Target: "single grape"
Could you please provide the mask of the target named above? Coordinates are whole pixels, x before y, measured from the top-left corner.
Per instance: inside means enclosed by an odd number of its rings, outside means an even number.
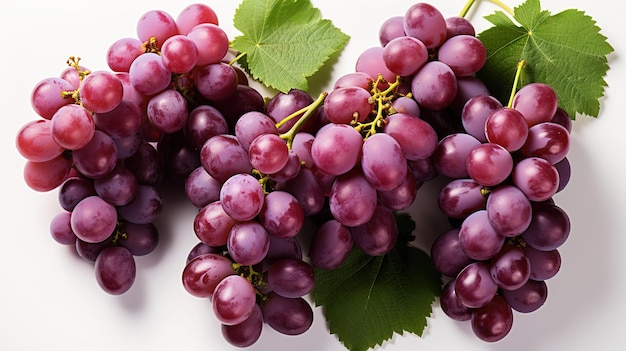
[[[376,210],[377,200],[376,190],[372,187],[361,171],[357,167],[351,171],[338,177],[333,183],[329,196],[329,202],[330,210],[336,220],[347,226],[352,227],[364,224],[371,219]]]
[[[154,95],[166,89],[171,81],[171,73],[165,66],[160,55],[151,52],[147,52],[137,57],[132,63],[128,72],[130,81],[133,87],[140,93],[149,96]]]
[[[199,3],[195,3],[185,7],[178,15],[175,20],[178,32],[183,35],[187,35],[195,26],[205,23],[211,23],[217,25],[220,23],[217,15],[211,7],[205,4]]]
[[[177,74],[185,73],[191,71],[196,66],[198,59],[198,52],[194,42],[186,36],[181,34],[176,34],[164,41],[161,50],[161,54],[164,66],[171,72]]]
[[[52,135],[54,140],[57,144],[65,149],[72,150],[76,150],[82,148],[90,141],[95,132],[95,123],[92,114],[82,106],[75,104],[68,104],[60,108],[53,116],[51,120],[52,124],[51,128]]]
[[[552,278],[559,272],[561,265],[561,256],[558,249],[545,251],[536,249],[529,245],[524,246],[524,254],[529,258],[531,270],[530,275],[530,279],[542,281]]]
[[[307,301],[302,297],[292,298],[288,298],[272,292],[267,295],[267,300],[261,306],[264,319],[267,324],[279,333],[287,335],[299,335],[304,333],[311,327],[313,320],[313,312],[311,307]]]
[[[406,35],[404,29],[404,16],[393,16],[386,19],[380,26],[378,35],[381,46],[386,46],[386,44],[395,38]]]
[[[438,61],[429,61],[421,67],[421,68],[413,77],[411,83],[411,91],[415,100],[422,106],[427,109],[434,110],[441,110],[449,106],[453,101],[457,93],[458,88],[456,75],[452,69],[445,63]]]
[[[228,238],[227,245],[228,251],[234,261],[243,265],[252,265],[260,263],[266,255],[269,249],[269,235],[263,226],[259,222],[252,220],[236,223],[231,229]]]
[[[45,119],[51,119],[53,115],[60,107],[74,102],[70,95],[64,95],[63,92],[70,92],[76,89],[68,81],[58,77],[49,77],[41,80],[35,85],[31,93],[31,104],[33,109],[37,114]]]
[[[309,256],[313,265],[317,268],[326,269],[333,269],[337,267],[346,260],[353,246],[353,239],[349,229],[336,220],[330,219],[319,226],[310,239]]]
[[[422,41],[416,38],[409,36],[401,36],[393,39],[385,45],[382,53],[383,55],[383,61],[389,70],[399,76],[410,76],[416,73],[428,60],[428,50]]]
[[[340,175],[345,173],[352,169],[357,163],[361,155],[363,140],[360,134],[355,129],[348,125],[342,124],[329,124],[319,130],[311,147],[311,154],[316,167],[326,173],[333,175]],[[336,151],[341,149],[341,153]]]
[[[502,108],[492,113],[487,119],[485,123],[484,131],[486,138],[489,142],[501,145],[510,152],[516,151],[526,144],[529,133],[529,129],[523,116],[516,110],[508,108]]]
[[[112,43],[107,50],[106,57],[107,64],[110,69],[115,72],[128,72],[133,61],[139,56],[145,52],[142,47],[143,43],[139,39],[131,37],[119,39]]]
[[[505,245],[502,249],[491,261],[490,271],[492,278],[500,288],[508,290],[515,290],[523,286],[529,280],[531,269],[531,264],[529,260],[522,249],[516,246],[510,245]]]
[[[531,203],[522,191],[516,187],[511,185],[501,185],[491,191],[487,200],[486,207],[489,220],[494,229],[502,235],[508,237],[517,236],[527,229],[531,222],[532,212]]]
[[[440,209],[446,216],[459,219],[465,218],[475,211],[486,208],[487,198],[483,186],[471,179],[464,178],[462,179],[455,179],[443,186],[439,192],[438,199],[438,204]]]
[[[217,200],[208,204],[199,210],[194,219],[193,228],[196,235],[201,242],[214,247],[226,245],[230,231],[237,222],[225,212],[219,200]]]
[[[209,138],[203,145],[200,151],[200,158],[202,165],[208,173],[219,181],[224,182],[233,175],[240,173],[249,173],[252,169],[247,152],[243,148],[235,136],[228,134],[221,134]]]
[[[119,105],[123,97],[123,87],[122,83],[116,75],[110,72],[104,71],[95,71],[87,75],[82,81],[80,87],[80,100],[87,109],[95,113],[100,113],[109,112]]]
[[[442,290],[440,298],[440,304],[443,311],[447,316],[454,320],[461,321],[465,321],[470,320],[472,313],[471,309],[463,305],[459,298],[456,295],[455,288],[456,280],[452,279],[445,284]]]
[[[242,348],[248,347],[256,343],[259,338],[260,338],[264,322],[262,312],[260,307],[257,303],[253,308],[252,314],[239,324],[230,325],[222,324],[220,329],[225,340],[234,346]]]
[[[554,165],[565,158],[570,148],[570,141],[569,134],[566,128],[559,124],[552,122],[542,122],[530,127],[528,131],[528,138],[519,151],[526,157],[540,157],[545,159]]]
[[[289,159],[289,150],[287,145],[281,137],[275,134],[262,134],[255,138],[250,145],[248,152],[250,163],[255,169],[264,174],[272,174],[281,170],[287,163]]]
[[[196,45],[198,52],[197,66],[203,66],[216,63],[219,63],[228,51],[229,43],[228,37],[224,30],[217,25],[212,23],[202,23],[193,27],[186,36]]]
[[[369,116],[374,109],[374,105],[370,100],[371,95],[369,91],[361,87],[355,86],[349,86],[336,89],[330,92],[326,98],[323,107],[324,111],[331,122],[339,124],[349,124],[354,121],[364,122]]]
[[[395,188],[385,191],[377,190],[378,200],[381,204],[393,210],[399,211],[407,209],[412,205],[417,197],[417,190],[422,186],[422,182],[418,183],[412,173],[408,170],[402,182]]]
[[[120,216],[129,222],[139,224],[153,223],[163,210],[163,198],[157,189],[152,186],[144,184],[139,184],[137,188],[137,192],[134,198],[128,203],[117,208]]]
[[[256,293],[252,284],[242,276],[236,275],[228,275],[219,282],[215,288],[212,297],[212,306],[215,315],[220,322],[226,325],[235,325],[241,323],[251,315],[256,305]]]
[[[432,126],[420,118],[404,113],[396,113],[386,117],[386,122],[383,129],[385,133],[393,137],[400,144],[404,157],[408,160],[416,160],[428,158],[434,153],[438,143],[438,138],[436,132]]]
[[[393,248],[397,241],[398,235],[398,230],[395,216],[392,210],[382,205],[377,205],[372,217],[366,223],[351,228],[351,231],[354,243],[358,247],[366,254],[372,256],[377,256],[382,255],[388,252]]]
[[[487,210],[479,210],[469,215],[462,223],[459,232],[459,240],[464,252],[470,257],[475,260],[486,260],[491,258],[499,252],[504,244],[505,238],[493,228],[489,219]]]
[[[554,250],[561,246],[567,239],[569,235],[571,225],[569,217],[563,209],[549,202],[533,203],[532,211],[533,211],[531,222],[528,228],[521,235],[526,243],[536,249],[546,251]]]
[[[488,263],[479,261],[468,264],[457,276],[455,284],[455,293],[463,305],[470,308],[478,308],[484,306],[492,300],[496,294],[498,287],[491,277]]]
[[[144,116],[146,112],[141,110],[141,108],[136,103],[129,100],[122,100],[118,106],[109,112],[101,113],[94,113],[93,118],[96,128],[104,132],[115,139],[125,138],[136,134],[141,130],[141,126],[144,121]]]
[[[144,256],[154,251],[159,243],[159,233],[157,227],[152,223],[138,224],[126,222],[121,224],[119,230],[126,234],[119,237],[117,243],[117,244],[127,248],[133,256]]]
[[[531,157],[523,159],[516,164],[512,172],[512,178],[514,185],[522,191],[529,200],[539,202],[547,200],[553,196],[558,191],[560,178],[557,170],[550,162],[542,158],[536,157]]]
[[[474,260],[465,253],[459,239],[459,228],[452,228],[439,235],[434,241],[431,247],[431,258],[436,269],[442,274],[449,277],[455,277],[459,274],[461,270],[474,261]]]
[[[469,76],[474,74],[480,70],[486,62],[487,56],[487,51],[485,46],[480,39],[472,35],[463,35],[456,35],[444,41],[438,49],[437,57],[439,61],[444,63],[452,69],[457,77]]]
[[[71,226],[73,231],[79,239],[87,242],[94,243],[103,241],[111,235],[116,228],[118,217],[115,207],[97,196],[89,196],[78,203],[72,212],[71,219]]]
[[[414,37],[420,40],[430,49],[440,46],[445,40],[447,36],[447,27],[445,19],[439,10],[432,5],[425,3],[416,3],[408,8],[404,16],[404,28],[406,35]]]
[[[234,94],[237,88],[238,83],[237,74],[232,66],[219,62],[202,66],[195,70],[195,84],[198,91],[202,96],[210,101],[216,101],[223,100]]]
[[[23,170],[23,176],[26,183],[33,190],[41,192],[46,192],[54,189],[58,187],[67,179],[72,167],[72,161],[60,155],[48,161],[40,162],[27,161]]]
[[[238,221],[247,221],[252,219],[260,213],[264,203],[264,193],[260,183],[256,178],[248,174],[240,173],[232,176],[223,184],[220,193],[220,201],[225,211],[229,216]]]
[[[259,215],[259,219],[261,223],[265,228],[269,234],[277,237],[286,238],[293,237],[300,232],[304,225],[305,216],[302,207],[296,198],[286,191],[275,190],[266,195],[263,206]]]
[[[388,69],[384,61],[383,56],[384,47],[376,46],[363,50],[357,59],[355,66],[355,71],[365,73],[375,79],[380,76],[387,82],[394,82],[396,79],[396,74]]]
[[[208,253],[199,255],[187,262],[182,272],[182,284],[186,291],[193,296],[200,297],[211,297],[213,294],[217,285],[225,278],[235,273],[230,259],[218,253]]]
[[[445,18],[447,31],[446,40],[454,36],[459,35],[468,35],[475,36],[476,33],[473,25],[467,18],[458,16],[452,16]]]
[[[304,261],[292,258],[285,258],[272,262],[267,272],[267,280],[269,289],[281,296],[289,298],[294,298],[304,296],[312,291],[315,283],[315,274],[312,266]]]
[[[475,147],[468,155],[466,167],[469,176],[477,182],[485,186],[494,186],[500,184],[509,177],[513,168],[513,160],[511,155],[503,146],[493,143],[486,143]]]
[[[52,238],[58,243],[62,245],[75,245],[77,238],[73,231],[71,227],[71,213],[67,211],[62,211],[55,215],[50,222],[49,226],[49,230]]]
[[[136,273],[136,267],[135,260],[130,252],[127,248],[120,246],[112,246],[103,249],[97,256],[94,267],[97,281],[100,287],[106,292],[112,295],[121,295],[130,289],[135,281]]]
[[[485,130],[486,122],[490,115],[503,108],[502,104],[493,96],[483,94],[470,98],[463,107],[461,115],[462,123],[464,128],[467,133],[473,136],[483,143],[487,141]]]
[[[489,303],[472,312],[471,325],[474,334],[482,340],[488,342],[495,342],[504,338],[509,333],[512,328],[513,320],[513,315],[511,307],[504,298],[497,294]]]
[[[198,208],[202,208],[212,202],[219,200],[219,194],[222,184],[216,179],[206,172],[206,170],[201,166],[192,171],[185,182],[185,194],[191,203]]]
[[[15,144],[18,151],[23,157],[30,161],[37,162],[42,162],[49,161],[61,155],[66,150],[54,140],[52,128],[53,124],[51,120],[45,119],[37,119],[29,122],[22,126],[17,133]]]
[[[404,180],[408,170],[407,163],[399,143],[391,135],[384,133],[377,133],[367,138],[362,146],[361,167],[363,174],[374,189],[384,191],[393,189],[400,185]]]
[[[138,188],[138,182],[134,175],[123,165],[123,164],[117,163],[113,170],[103,177],[95,179],[93,183],[93,187],[98,196],[109,203],[115,206],[122,206],[127,204],[132,201],[137,194]]]
[[[520,288],[515,290],[506,290],[502,292],[502,295],[509,305],[516,311],[522,313],[530,313],[535,311],[543,305],[547,299],[548,291],[546,282],[529,279],[527,283]]]
[[[524,117],[530,127],[542,122],[547,122],[552,119],[558,107],[558,98],[555,91],[548,85],[544,83],[531,83],[524,86],[516,92],[512,102],[512,108],[518,110]]]

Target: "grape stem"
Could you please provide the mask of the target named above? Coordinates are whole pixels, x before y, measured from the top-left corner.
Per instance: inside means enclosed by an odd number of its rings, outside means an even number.
[[[525,60],[520,60],[517,65],[515,78],[514,81],[507,107],[510,108],[512,107],[514,97],[516,93],[518,84],[519,84],[520,77],[526,62]]]
[[[253,266],[248,265],[244,265],[234,262],[232,265],[233,269],[236,273],[250,282],[253,286],[257,294],[262,298],[265,296],[260,292],[259,288],[267,288],[267,281],[265,276],[262,272],[258,272],[254,270]]]
[[[498,6],[506,12],[511,16],[514,16],[514,10],[512,9],[507,5],[503,2],[499,0],[488,0],[490,1]],[[461,11],[459,15],[461,17],[465,17],[471,8],[477,0],[468,0],[467,2]]]
[[[288,148],[291,150],[294,137],[306,122],[313,113],[323,102],[328,94],[327,92],[323,92],[314,102],[303,108],[291,114],[276,124],[277,129],[291,120],[301,115],[301,116],[297,121],[287,132],[280,134],[280,138],[286,141]]]
[[[378,88],[383,78],[379,75],[378,80],[374,83],[374,87],[371,98],[377,104],[376,111],[376,116],[370,122],[362,123],[355,120],[353,121],[354,127],[357,131],[361,133],[365,132],[364,139],[366,139],[370,136],[376,133],[378,129],[382,128],[388,111],[391,109],[390,102],[395,96],[394,92],[401,82],[401,78],[399,77],[384,90],[379,90]]]

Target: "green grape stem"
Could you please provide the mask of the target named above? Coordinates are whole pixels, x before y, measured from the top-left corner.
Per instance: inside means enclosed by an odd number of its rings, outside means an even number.
[[[321,106],[325,99],[328,94],[327,92],[322,92],[319,96],[314,102],[307,106],[293,113],[282,120],[275,125],[277,129],[291,120],[301,115],[301,116],[293,126],[286,132],[280,135],[281,139],[285,140],[290,151],[291,150],[293,142],[295,136],[313,113],[317,108]]]
[[[262,272],[258,272],[254,270],[253,266],[248,265],[244,265],[234,262],[233,261],[232,266],[237,275],[239,275],[249,281],[253,286],[257,294],[262,298],[265,296],[258,289],[267,287],[267,280],[265,276]]]
[[[399,77],[384,90],[379,90],[379,85],[383,79],[380,75],[373,86],[372,95],[370,99],[376,103],[376,115],[371,121],[363,123],[353,121],[354,128],[359,132],[363,134],[364,132],[363,138],[365,139],[374,134],[384,126],[386,116],[393,112],[390,103],[396,96],[395,92],[397,87],[401,84],[401,78]]]
[[[508,109],[512,107],[514,97],[517,90],[517,86],[518,86],[521,74],[526,63],[525,59],[518,62],[516,70],[516,73],[509,100],[507,105]]]
[[[514,16],[514,10],[512,9],[507,5],[503,2],[499,0],[488,0],[490,1],[498,6],[506,12],[511,16]],[[461,17],[465,17],[471,8],[476,2],[478,0],[468,0],[467,2],[461,11],[459,15]]]

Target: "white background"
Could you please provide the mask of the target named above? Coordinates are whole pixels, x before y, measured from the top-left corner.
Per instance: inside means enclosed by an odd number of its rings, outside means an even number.
[[[31,1],[6,2],[0,10],[2,77],[1,93],[2,173],[3,200],[0,263],[0,348],[4,350],[153,350],[236,350],[224,342],[207,301],[190,296],[181,285],[180,276],[188,250],[198,241],[191,230],[195,210],[180,196],[166,195],[164,212],[158,223],[163,241],[154,253],[138,259],[138,274],[134,287],[123,296],[109,296],[98,287],[91,266],[51,239],[48,230],[49,221],[59,210],[56,191],[40,194],[27,187],[22,178],[23,159],[15,149],[15,134],[21,126],[36,117],[30,106],[30,92],[39,79],[59,75],[70,55],[83,57],[82,64],[92,69],[107,69],[104,58],[108,46],[117,39],[135,35],[136,20],[146,11],[156,9],[168,11],[175,17],[190,1]],[[608,86],[598,119],[577,115],[572,134],[572,144],[569,159],[572,165],[572,178],[568,187],[554,199],[570,215],[572,226],[570,237],[561,250],[563,265],[558,275],[548,282],[549,294],[547,303],[537,312],[526,315],[516,314],[512,332],[502,341],[488,345],[473,336],[468,323],[453,322],[443,314],[436,302],[424,336],[398,335],[377,349],[388,351],[407,350],[610,350],[622,345],[626,297],[626,233],[624,226],[626,123],[622,101],[626,92],[623,56],[624,44],[623,14],[614,8],[609,0],[543,0],[543,8],[555,13],[568,8],[578,8],[593,17],[616,50],[609,58],[611,68],[606,78]],[[413,1],[345,1],[317,0],[312,3],[352,38],[346,49],[313,80],[311,89],[312,95],[328,89],[336,78],[353,70],[358,54],[367,47],[378,45],[378,27],[390,16],[403,14]],[[290,337],[280,335],[266,328],[258,343],[248,350],[345,350],[344,346],[328,332],[320,309],[316,309],[313,327],[302,336]],[[417,221],[424,242],[428,243],[441,223],[433,201],[434,191],[425,187],[412,211]],[[218,13],[221,23],[231,38],[238,34],[231,22],[238,1],[216,0],[208,3]],[[480,31],[489,24],[481,17],[497,9],[491,2],[481,1],[469,17]],[[447,16],[458,14],[464,4],[463,0],[430,0]],[[516,6],[520,1],[508,1],[509,6]]]

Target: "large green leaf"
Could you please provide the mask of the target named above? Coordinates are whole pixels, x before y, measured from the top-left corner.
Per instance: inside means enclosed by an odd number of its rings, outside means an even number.
[[[566,10],[554,15],[545,10],[541,10],[539,0],[528,0],[515,8],[513,17],[519,24],[515,24],[505,13],[498,11],[486,17],[494,26],[477,35],[488,49],[488,60],[478,75],[487,85],[492,93],[500,99],[503,103],[507,103],[512,90],[517,63],[523,60],[525,64],[520,87],[531,82],[541,82],[551,85],[558,95],[560,107],[567,111],[571,118],[575,118],[577,113],[597,117],[600,109],[599,99],[603,96],[606,85],[604,78],[608,69],[607,55],[614,50],[601,33],[594,20],[583,12],[575,9]]]
[[[432,310],[432,304],[441,291],[441,277],[434,267],[429,257],[424,251],[406,245],[416,224],[405,214],[398,216],[398,224],[400,235],[399,244],[386,255],[374,257],[366,255],[357,249],[353,250],[347,261],[335,270],[317,270],[316,275],[316,286],[312,294],[316,304],[322,306],[331,332],[351,351],[363,351],[381,344],[391,338],[394,333],[402,335],[405,331],[421,336]]]
[[[318,71],[331,55],[344,47],[349,37],[338,29],[328,20],[323,19],[319,10],[311,6],[310,0],[244,0],[236,10],[234,18],[234,26],[244,34],[233,39],[231,47],[245,55],[243,64],[254,78],[267,86],[285,92],[295,88],[308,91],[308,78]]]

